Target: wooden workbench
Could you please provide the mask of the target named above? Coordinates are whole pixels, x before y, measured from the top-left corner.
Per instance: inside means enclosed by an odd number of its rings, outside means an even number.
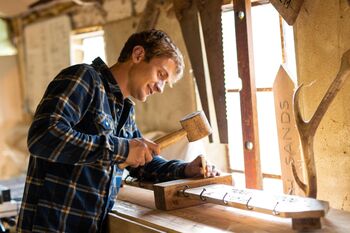
[[[202,233],[206,232],[211,233],[227,232],[244,233],[263,233],[268,232],[281,233],[288,233],[295,232],[291,226],[291,219],[287,219],[254,212],[247,210],[241,210],[229,207],[212,204],[207,204],[175,210],[167,211],[156,210],[154,202],[153,191],[129,186],[125,185],[118,195],[118,199],[112,212],[108,216],[109,232],[137,233],[140,232],[177,232]],[[350,212],[340,211],[341,210],[330,209],[329,213],[322,221],[322,229],[311,231],[317,233],[350,233]]]

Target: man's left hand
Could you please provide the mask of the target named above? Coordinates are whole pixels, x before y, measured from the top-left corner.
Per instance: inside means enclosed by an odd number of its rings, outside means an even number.
[[[191,162],[186,165],[185,170],[184,172],[186,177],[190,178],[191,177],[204,177],[204,170],[202,164],[202,155],[199,155]],[[220,176],[220,171],[216,169],[215,165],[210,164],[207,162],[205,171],[206,171],[205,177],[209,177]]]

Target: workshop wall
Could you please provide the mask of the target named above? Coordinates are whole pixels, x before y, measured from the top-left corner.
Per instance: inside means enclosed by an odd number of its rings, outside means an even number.
[[[298,73],[298,82],[311,85],[304,88],[301,94],[301,103],[304,119],[310,119],[335,77],[340,67],[340,61],[342,54],[350,48],[350,5],[349,1],[345,0],[336,1],[332,0],[306,0],[301,10],[295,25],[296,49]],[[318,186],[318,198],[329,201],[332,207],[350,211],[350,104],[350,80],[347,80],[344,84],[325,114],[316,132],[314,147],[317,174]]]
[[[0,178],[8,178],[17,175],[26,170],[26,160],[28,156],[26,152],[26,141],[22,141],[28,131],[24,123],[23,125],[22,112],[22,98],[19,75],[18,73],[16,56],[0,56],[0,130],[1,128],[0,137]]]

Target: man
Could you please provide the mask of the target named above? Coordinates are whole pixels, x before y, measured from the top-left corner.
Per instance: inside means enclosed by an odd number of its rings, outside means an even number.
[[[182,77],[184,66],[183,59],[179,50],[164,32],[155,29],[133,34],[127,41],[116,64],[109,68],[98,58],[90,65],[82,64],[69,67],[61,71],[49,85],[36,111],[28,136],[28,146],[31,153],[23,199],[17,227],[18,232],[102,232],[107,213],[112,207],[121,183],[122,170],[118,168],[118,164],[126,162],[131,175],[143,180],[160,181],[201,175],[201,160],[197,158],[189,163],[176,160],[167,161],[156,155],[160,153],[158,145],[151,141],[143,138],[134,121],[134,103],[128,98],[131,96],[143,102],[151,95],[157,92],[162,93],[166,82],[171,85]],[[208,176],[218,175],[217,171],[208,165]]]

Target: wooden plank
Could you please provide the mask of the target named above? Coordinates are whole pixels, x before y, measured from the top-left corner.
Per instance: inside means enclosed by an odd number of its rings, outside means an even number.
[[[312,198],[308,198],[291,195],[281,195],[265,192],[260,190],[246,189],[238,189],[231,186],[220,184],[215,184],[211,185],[207,185],[195,188],[186,189],[183,195],[184,195],[191,199],[206,201],[207,203],[211,203],[233,207],[245,210],[253,211],[285,218],[297,218],[299,219],[316,218],[324,217],[328,211],[329,207],[328,202],[317,200]]]
[[[165,233],[165,231],[159,230],[146,225],[144,225],[135,221],[133,221],[127,218],[122,217],[112,213],[108,214],[110,215],[107,219],[107,231],[110,232],[121,232],[121,229],[123,233]]]
[[[303,176],[303,163],[301,153],[301,147],[299,135],[293,111],[293,98],[295,86],[284,66],[282,64],[279,69],[275,80],[273,86],[274,101],[275,105],[276,120],[278,132],[279,149],[281,164],[281,168],[284,194],[294,194],[302,196],[305,195],[301,188],[297,185],[293,176],[292,167],[291,163],[294,163],[297,173],[301,179]]]
[[[120,191],[118,195],[118,199],[112,211],[112,213],[132,220],[154,228],[169,232],[182,232],[201,233],[205,232],[216,233],[230,232],[241,233],[254,233],[258,232],[275,233],[295,233],[296,231],[292,229],[292,224],[290,219],[283,218],[235,208],[219,205],[209,203],[202,205],[167,211],[157,210],[155,206],[154,195],[152,191],[129,186],[124,186]],[[320,233],[350,233],[350,212],[343,211],[334,209],[330,209],[324,220],[322,230],[316,231]]]
[[[276,9],[283,18],[289,25],[293,25],[296,20],[304,0],[270,0],[271,3]]]
[[[258,132],[258,124],[256,100],[256,91],[254,70],[253,53],[252,31],[251,22],[251,6],[250,0],[235,0],[234,3],[236,37],[238,69],[239,76],[242,81],[242,89],[240,92],[241,112],[244,152],[244,160],[246,184],[246,188],[262,189],[262,179],[260,161],[260,154]]]
[[[191,179],[181,179],[162,183],[154,184],[154,197],[157,208],[163,210],[171,210],[196,205],[203,204],[204,202],[200,200],[194,200],[188,199],[178,192],[186,188],[191,188],[205,185],[214,184],[222,184],[233,185],[232,176],[233,175],[227,174],[216,177],[207,178]]]

